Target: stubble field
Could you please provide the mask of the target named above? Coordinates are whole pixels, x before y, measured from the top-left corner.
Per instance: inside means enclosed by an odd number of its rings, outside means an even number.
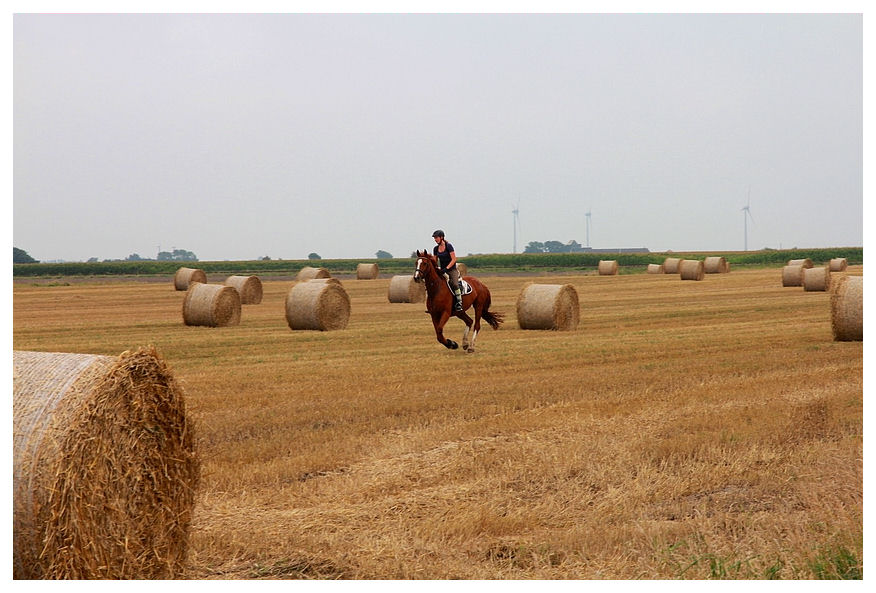
[[[388,303],[388,276],[369,281],[340,277],[353,305],[349,325],[342,331],[291,331],[284,318],[284,301],[292,281],[265,280],[262,304],[244,306],[240,326],[224,328],[186,327],[181,312],[184,293],[174,291],[172,281],[15,282],[13,286],[13,349],[111,354],[153,343],[184,388],[203,466],[190,543],[188,578],[496,579],[861,578],[863,562],[863,344],[832,341],[828,294],[781,287],[781,268],[708,275],[702,282],[680,281],[677,275],[622,275],[480,276],[493,293],[493,308],[507,318],[498,332],[483,326],[474,355],[446,349],[437,343],[423,304]],[[580,324],[574,333],[518,329],[515,304],[521,289],[530,282],[574,285],[580,301]],[[463,323],[451,319],[446,335],[461,342]],[[861,265],[847,271],[862,276]]]

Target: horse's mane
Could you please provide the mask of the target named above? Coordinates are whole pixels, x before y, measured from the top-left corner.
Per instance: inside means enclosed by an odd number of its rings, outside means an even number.
[[[434,254],[428,252],[428,250],[424,250],[420,256],[421,257],[425,258],[433,264],[433,265],[437,263],[438,259],[437,258]]]

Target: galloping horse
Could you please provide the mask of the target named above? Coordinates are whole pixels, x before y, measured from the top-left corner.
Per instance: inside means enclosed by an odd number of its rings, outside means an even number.
[[[474,351],[475,340],[480,329],[481,318],[494,329],[498,329],[503,320],[503,315],[488,310],[491,303],[491,296],[488,288],[475,277],[467,276],[463,278],[473,289],[469,294],[463,295],[463,311],[454,311],[454,300],[453,295],[444,277],[438,273],[439,264],[437,258],[426,251],[421,252],[417,249],[417,261],[413,277],[416,282],[425,281],[427,296],[426,305],[434,326],[437,340],[449,349],[457,349],[459,345],[443,335],[443,328],[452,315],[458,317],[466,324],[462,342],[463,349],[470,353]],[[473,306],[475,315],[474,320],[464,311]],[[470,342],[468,335],[472,331]]]

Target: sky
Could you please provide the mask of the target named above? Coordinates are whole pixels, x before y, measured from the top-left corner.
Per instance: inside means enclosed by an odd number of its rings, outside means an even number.
[[[188,249],[201,260],[304,259],[312,252],[324,258],[373,258],[379,249],[401,258],[433,245],[432,231],[442,228],[458,254],[522,252],[530,241],[574,241],[597,249],[643,247],[655,251],[738,251],[747,249],[863,246],[864,226],[863,14],[592,14],[306,13],[284,14],[21,14],[13,15],[13,219],[12,243],[40,261],[156,257],[159,250]]]

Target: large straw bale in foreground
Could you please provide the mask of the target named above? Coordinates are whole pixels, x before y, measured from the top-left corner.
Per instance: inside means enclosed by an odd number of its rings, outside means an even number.
[[[179,576],[184,566],[200,464],[194,448],[193,427],[187,419],[183,393],[154,348],[122,353],[118,358],[99,355],[15,351],[13,355],[13,578],[18,579],[167,579]]]
[[[183,319],[185,324],[191,326],[199,326],[218,327],[239,325],[241,316],[241,296],[235,287],[223,285],[194,283],[187,291],[183,305]]]
[[[357,266],[357,279],[362,280],[373,279],[377,279],[379,275],[379,265],[376,263],[359,263]]]
[[[351,308],[350,299],[340,282],[329,279],[296,283],[290,290],[287,295],[285,307],[287,323],[292,330],[319,330],[324,331],[344,329],[348,324]]]
[[[465,276],[468,274],[467,265],[464,263],[458,261],[456,265],[459,273],[461,277]]]
[[[664,274],[664,264],[655,264],[651,263],[653,264],[648,264],[647,269],[647,273],[652,274]]]
[[[863,277],[857,276],[842,276],[834,284],[830,299],[832,328],[834,340],[839,341],[863,341]]]
[[[847,258],[832,258],[829,263],[829,270],[832,272],[839,272],[847,270]]]
[[[238,292],[240,296],[241,304],[260,304],[263,297],[263,288],[260,279],[256,276],[245,276],[235,275],[228,277],[225,281],[225,285],[234,287]]]
[[[683,260],[679,258],[667,257],[664,261],[663,267],[666,274],[674,274],[679,272],[680,265]]]
[[[789,266],[801,265],[803,268],[813,268],[813,263],[810,258],[803,258],[799,259],[789,260],[787,264]]]
[[[618,262],[615,260],[599,260],[597,269],[599,275],[618,275]]]
[[[782,287],[793,287],[802,286],[803,280],[803,273],[804,267],[801,265],[798,264],[794,265],[787,265],[783,267],[782,274]]]
[[[185,267],[180,267],[174,275],[174,286],[177,291],[186,291],[193,282],[207,283],[206,273],[203,270]]]
[[[296,281],[299,282],[321,278],[330,278],[331,276],[327,268],[306,266],[300,270],[296,276]]]
[[[679,267],[680,278],[684,280],[702,281],[704,277],[704,262],[700,260],[682,260]]]
[[[396,275],[391,278],[388,291],[388,299],[390,303],[415,303],[424,302],[426,293],[424,282],[415,282],[412,275]]]
[[[724,256],[711,256],[704,259],[704,273],[708,274],[723,273],[729,273],[730,269],[730,265]]]
[[[565,330],[576,330],[579,320],[579,304],[577,292],[571,284],[555,285],[530,283],[520,291],[516,304],[518,323],[521,329]]]
[[[825,266],[823,267],[804,268],[803,273],[802,280],[804,291],[817,291],[822,292],[829,291],[831,279],[829,267]]]

